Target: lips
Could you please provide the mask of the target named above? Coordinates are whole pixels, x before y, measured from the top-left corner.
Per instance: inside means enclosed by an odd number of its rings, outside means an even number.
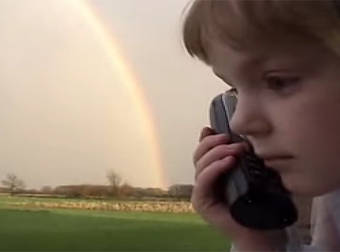
[[[268,161],[279,160],[288,159],[292,158],[292,156],[284,155],[278,155],[276,156],[260,156],[264,161]]]
[[[260,155],[260,157],[264,160],[264,164],[269,167],[273,167],[284,164],[286,161],[293,158],[293,156],[289,155]]]
[[[266,163],[271,163],[281,161],[285,161],[285,160],[293,158],[293,156],[288,154],[257,154],[257,156],[261,158]]]
[[[255,153],[257,156],[264,160],[270,160],[279,159],[283,159],[292,158],[293,156],[289,154],[267,154]]]
[[[264,160],[265,165],[267,166],[271,166],[275,165],[282,164],[288,160],[290,159],[288,158],[272,158],[274,159]]]

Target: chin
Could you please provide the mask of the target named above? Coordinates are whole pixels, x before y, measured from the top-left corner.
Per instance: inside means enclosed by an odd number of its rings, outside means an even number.
[[[287,172],[281,172],[280,174],[283,185],[286,189],[294,195],[306,197],[315,197],[323,195],[339,189],[340,189],[340,174],[334,176],[334,178],[339,177],[339,179],[321,179],[316,175],[307,174],[304,172],[295,172],[291,170]]]
[[[289,179],[285,176],[281,176],[283,185],[292,195],[300,196],[305,197],[312,197],[317,196],[318,192],[315,191],[315,188],[312,187],[314,186],[303,184],[300,179]]]
[[[293,194],[293,195],[305,197],[315,197],[323,195],[333,191],[340,188],[338,187],[340,186],[322,185],[317,186],[314,184],[309,184],[307,185],[300,182],[298,183],[291,183],[285,182],[283,181],[285,188]]]

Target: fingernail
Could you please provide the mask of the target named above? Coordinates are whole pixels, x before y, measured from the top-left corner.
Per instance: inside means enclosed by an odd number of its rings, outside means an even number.
[[[208,135],[209,129],[208,127],[204,127],[201,131],[200,133],[199,140],[200,141],[206,136]]]
[[[225,140],[229,140],[230,139],[228,134],[227,134],[223,133],[225,134],[220,134],[223,139]]]

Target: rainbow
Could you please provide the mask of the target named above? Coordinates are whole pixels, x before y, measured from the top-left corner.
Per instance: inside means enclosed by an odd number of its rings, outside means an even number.
[[[112,36],[112,31],[109,32],[104,23],[101,21],[99,16],[89,2],[84,0],[73,0],[71,1],[67,1],[68,4],[72,4],[80,13],[94,32],[98,39],[110,58],[112,63],[112,68],[119,73],[121,79],[129,93],[137,113],[140,117],[141,124],[140,125],[144,131],[144,133],[148,140],[151,155],[150,157],[154,176],[153,181],[154,181],[152,186],[161,188],[165,188],[169,185],[165,175],[161,152],[160,150],[159,139],[150,107],[146,100],[137,77],[133,71],[122,51],[121,46],[119,46],[118,40]]]

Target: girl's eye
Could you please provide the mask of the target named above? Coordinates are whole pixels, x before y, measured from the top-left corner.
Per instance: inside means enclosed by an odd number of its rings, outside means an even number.
[[[300,78],[298,77],[282,77],[274,76],[270,76],[266,78],[266,79],[269,89],[271,89],[277,91],[285,91],[285,90],[290,88],[300,80]]]

